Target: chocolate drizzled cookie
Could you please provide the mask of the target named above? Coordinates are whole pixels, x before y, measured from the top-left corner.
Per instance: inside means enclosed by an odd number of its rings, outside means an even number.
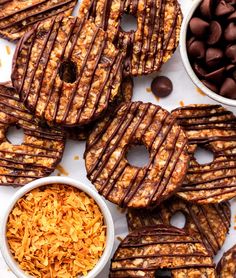
[[[58,15],[70,16],[78,0],[31,0],[29,1],[15,0],[0,1],[0,36],[9,40],[16,40],[20,38],[28,31],[32,29],[34,24],[49,18],[54,18]]]
[[[129,210],[126,216],[127,218],[128,226],[130,231],[146,226],[162,224],[171,225],[171,219],[176,213],[181,212],[185,217],[186,221],[183,229],[186,233],[203,242],[207,249],[215,255],[224,243],[227,234],[229,230],[231,214],[229,201],[220,204],[198,205],[189,203],[176,197],[172,197],[153,210]]]
[[[107,110],[109,103],[113,101],[116,96],[119,92],[122,71],[121,68],[123,56],[121,52],[115,48],[113,44],[107,40],[107,33],[90,22],[74,17],[58,17],[60,18],[45,21],[41,24],[36,25],[33,30],[25,34],[18,44],[14,57],[12,79],[14,86],[18,91],[24,104],[37,116],[44,119],[50,123],[54,123],[66,126],[76,126],[88,124],[98,118],[101,114]]]
[[[110,104],[107,110],[103,119],[111,116],[119,105],[123,102],[127,102],[131,101],[133,93],[133,80],[131,77],[127,77],[122,80],[121,87],[121,91],[117,96],[114,101]],[[93,129],[100,119],[99,120],[94,122],[90,124],[79,127],[73,127],[65,128],[66,134],[68,139],[77,140],[86,140]]]
[[[182,16],[180,6],[176,0],[134,0],[124,1],[120,0],[116,1],[108,0],[83,0],[80,7],[79,17],[84,16],[92,20],[99,26],[107,30],[109,38],[120,48],[126,52],[126,57],[124,65],[124,73],[132,76],[147,74],[158,71],[163,63],[167,61],[173,54],[178,44]],[[121,27],[121,19],[124,14],[131,14],[137,18],[137,31],[125,32]]]
[[[47,176],[54,171],[56,166],[61,160],[64,149],[65,141],[65,137],[63,132],[57,129],[50,128],[42,124],[29,113],[19,100],[19,96],[9,82],[4,84],[0,84],[0,165],[0,185],[6,185],[21,186],[35,179]],[[15,126],[23,129],[24,135],[23,143],[20,145],[14,145],[9,142],[6,136],[9,126]]]
[[[232,278],[236,277],[236,245],[233,246],[233,247],[226,252],[224,254],[217,266],[217,273],[219,278]]]
[[[212,278],[216,277],[213,261],[211,256],[201,241],[199,241],[188,235],[182,230],[168,226],[161,225],[154,227],[147,227],[133,231],[121,242],[112,258],[109,277],[111,278],[126,277],[139,277],[152,278],[159,277],[158,274],[161,270],[170,270],[171,274],[171,277],[201,277]]]
[[[183,185],[178,192],[178,196],[192,202],[201,204],[214,203],[218,203],[232,198],[236,196],[236,119],[232,112],[229,111],[219,105],[192,105],[180,108],[173,111],[172,114],[177,117],[179,123],[185,131],[189,141],[189,145],[190,165],[185,179]],[[201,147],[210,151],[214,154],[214,158],[212,162],[205,164],[199,164],[194,156],[197,147]]]
[[[101,121],[95,128],[88,139],[85,154],[85,160],[88,177],[98,190],[104,197],[112,202],[124,207],[143,207],[156,206],[175,192],[181,185],[185,176],[188,164],[187,145],[187,139],[183,131],[176,122],[175,118],[159,106],[150,103],[134,102],[130,102],[121,105],[113,116],[107,121]],[[143,167],[137,167],[130,165],[126,157],[126,153],[132,145],[141,145],[146,147],[150,156],[148,164]]]

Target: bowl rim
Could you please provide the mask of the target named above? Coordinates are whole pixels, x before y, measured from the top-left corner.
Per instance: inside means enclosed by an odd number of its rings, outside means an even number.
[[[10,251],[6,235],[6,227],[9,215],[17,201],[23,196],[30,191],[36,188],[46,185],[57,183],[64,184],[75,187],[84,192],[94,199],[97,204],[102,212],[107,229],[106,230],[106,246],[104,250],[102,255],[98,261],[95,267],[85,276],[80,276],[78,277],[94,278],[100,273],[110,258],[113,249],[115,233],[114,229],[114,225],[110,210],[105,202],[99,194],[91,187],[79,181],[69,177],[61,177],[51,176],[49,177],[41,178],[33,181],[27,184],[23,187],[18,190],[12,197],[9,202],[9,204],[5,210],[3,218],[1,222],[0,235],[0,247],[2,255],[5,261],[9,267],[18,278],[33,278],[29,275],[20,268],[17,262],[13,257]]]
[[[199,88],[208,96],[212,99],[223,104],[231,106],[236,106],[236,100],[230,99],[219,95],[211,90],[202,83],[193,70],[188,58],[186,44],[186,39],[188,26],[189,22],[192,17],[193,14],[197,8],[203,0],[193,0],[192,4],[190,8],[184,17],[181,28],[180,33],[180,43],[179,41],[180,49],[181,59],[187,73],[191,79],[194,84]]]

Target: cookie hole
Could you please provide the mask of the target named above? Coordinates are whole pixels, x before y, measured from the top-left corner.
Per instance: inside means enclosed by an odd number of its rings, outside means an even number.
[[[126,156],[128,161],[130,165],[137,167],[143,167],[147,165],[149,160],[149,154],[147,150],[144,145],[133,145],[128,151]]]
[[[196,160],[199,164],[206,164],[211,163],[214,159],[214,154],[210,151],[204,148],[198,147],[197,146],[196,152],[195,150],[194,156]]]
[[[9,142],[13,145],[21,145],[23,143],[24,139],[24,133],[23,129],[15,126],[12,126],[8,128],[6,136]]]
[[[137,29],[137,21],[136,17],[130,14],[125,13],[122,17],[121,20],[121,27],[123,31],[128,32],[136,31]]]
[[[73,61],[67,60],[62,63],[59,68],[59,75],[61,80],[67,83],[74,83],[76,81],[77,77],[77,67],[75,63]]]
[[[186,221],[186,216],[180,211],[177,212],[172,216],[170,220],[170,224],[173,226],[181,229],[185,227]]]
[[[159,278],[159,277],[163,278],[167,278],[172,277],[171,272],[170,270],[166,269],[158,269],[155,273],[155,278]]]

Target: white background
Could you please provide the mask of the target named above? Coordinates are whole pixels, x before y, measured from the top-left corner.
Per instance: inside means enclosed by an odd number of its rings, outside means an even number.
[[[150,76],[135,78],[135,83],[133,101],[141,100],[145,102],[151,102],[155,104],[158,104],[170,111],[179,106],[182,101],[185,105],[195,103],[216,103],[206,96],[201,95],[189,78],[185,71],[181,62],[181,58],[179,52],[179,48],[177,50],[172,58],[168,63],[163,66],[159,74],[167,76],[173,81],[173,91],[171,95],[166,98],[157,100],[152,93],[146,91],[150,86],[152,80],[157,74],[154,74]],[[85,144],[84,142],[77,142],[68,140],[61,165],[67,171],[69,176],[76,179],[89,186],[92,186],[87,178],[84,164],[83,155]],[[15,45],[5,40],[0,39],[0,82],[10,80],[11,66],[12,58],[14,51]],[[108,202],[107,202],[114,218],[116,237],[124,237],[127,232],[127,226],[124,213],[114,205]],[[236,230],[234,230],[234,220],[236,213],[236,201],[235,199],[231,201],[232,207],[231,229],[226,241],[222,249],[214,260],[217,262],[221,256],[223,252],[230,248],[232,245],[236,244]],[[14,193],[19,189],[10,187],[0,187],[0,217],[2,217],[9,200]],[[4,262],[4,261],[0,254],[0,278],[11,278],[15,277]],[[181,0],[183,14],[186,14],[186,12],[191,6],[193,2],[190,0]],[[98,277],[99,278],[103,278],[108,277],[109,264]],[[206,154],[201,153],[200,155],[202,159],[207,159]],[[236,113],[236,108],[229,107],[227,108]],[[114,249],[120,241],[117,238]],[[79,156],[79,160],[75,160],[75,156]],[[8,53],[7,48],[10,47],[10,54]],[[140,159],[141,154],[140,153],[136,159]],[[16,137],[20,135],[16,133],[13,135]],[[73,14],[76,14],[77,7]],[[54,174],[58,174],[57,169]],[[179,218],[179,223],[182,221]]]

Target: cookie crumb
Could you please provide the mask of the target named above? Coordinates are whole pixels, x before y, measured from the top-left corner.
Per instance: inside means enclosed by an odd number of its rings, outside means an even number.
[[[146,87],[146,92],[151,93],[151,88],[149,86],[147,89]]]
[[[179,103],[182,108],[184,106],[184,102],[182,101],[179,102]]]
[[[205,96],[207,95],[199,88],[197,87],[196,86],[196,90],[200,95]]]
[[[11,54],[11,50],[9,46],[7,44],[6,47],[6,51],[9,56]]]
[[[118,240],[121,242],[123,241],[123,238],[119,236],[116,237],[117,239]]]
[[[75,157],[74,155],[74,160],[79,160],[79,156],[77,154]]]
[[[68,176],[69,174],[64,168],[63,166],[59,164],[56,168],[58,170],[60,175]]]
[[[155,99],[159,102],[160,101],[160,97],[155,96]]]

